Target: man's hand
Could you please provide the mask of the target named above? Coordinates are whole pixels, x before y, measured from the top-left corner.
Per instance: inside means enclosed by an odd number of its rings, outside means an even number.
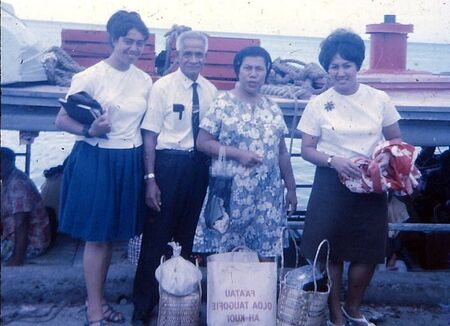
[[[155,180],[151,179],[146,181],[146,186],[145,201],[148,207],[155,210],[158,212],[162,211],[161,210],[161,193],[157,184]]]

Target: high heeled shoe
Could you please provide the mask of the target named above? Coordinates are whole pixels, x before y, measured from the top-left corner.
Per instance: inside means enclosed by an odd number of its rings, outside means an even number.
[[[363,316],[360,318],[355,318],[350,316],[344,308],[342,305],[341,309],[344,316],[351,324],[351,325],[358,326],[376,326],[375,324],[370,322]]]

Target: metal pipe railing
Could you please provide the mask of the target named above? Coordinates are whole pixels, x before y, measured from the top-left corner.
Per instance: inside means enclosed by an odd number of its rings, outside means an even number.
[[[388,223],[389,231],[394,231],[417,232],[423,232],[427,233],[434,232],[450,232],[450,224],[438,224],[416,223]],[[305,222],[301,221],[294,221],[290,220],[292,221],[288,221],[288,228],[296,230],[303,230]]]

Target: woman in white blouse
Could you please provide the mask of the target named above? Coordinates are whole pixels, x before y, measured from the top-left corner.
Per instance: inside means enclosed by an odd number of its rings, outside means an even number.
[[[376,264],[384,261],[387,236],[387,199],[385,194],[364,194],[350,192],[339,180],[339,174],[347,178],[356,178],[361,173],[358,167],[351,159],[359,156],[370,157],[376,144],[383,139],[391,140],[400,138],[400,131],[398,121],[400,117],[386,93],[357,82],[357,74],[364,59],[365,46],[363,40],[357,35],[349,31],[340,29],[332,33],[322,42],[319,58],[320,63],[332,78],[333,87],[310,101],[305,109],[298,127],[302,134],[302,157],[317,166],[311,195],[308,204],[304,231],[301,244],[302,254],[308,258],[313,258],[320,240],[329,239],[331,248],[330,269],[332,284],[329,300],[330,318],[327,325],[344,325],[345,318],[355,325],[374,325],[366,320],[360,310],[364,293],[372,277]],[[343,261],[350,261],[348,276],[348,287],[345,298],[345,304],[341,306],[339,294],[342,283]],[[381,158],[381,165],[386,164],[385,158]]]
[[[143,52],[149,33],[139,14],[121,10],[112,15],[107,24],[107,28],[113,49],[111,55],[106,59],[74,76],[68,95],[84,91],[100,103],[104,113],[90,125],[84,125],[70,117],[62,107],[56,119],[56,126],[60,129],[79,136],[71,153],[64,171],[61,198],[59,231],[86,241],[83,258],[84,273],[87,291],[86,312],[86,325],[99,326],[111,322],[124,323],[124,316],[107,304],[103,296],[104,284],[111,259],[113,241],[128,240],[141,232],[142,224],[145,212],[143,178],[142,139],[140,129],[140,124],[148,106],[148,99],[152,81],[149,75],[133,65]]]

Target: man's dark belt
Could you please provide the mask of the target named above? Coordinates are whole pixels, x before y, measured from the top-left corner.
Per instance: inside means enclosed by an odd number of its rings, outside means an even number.
[[[195,159],[208,165],[210,164],[210,158],[205,154],[199,151],[193,150],[181,150],[167,149],[163,149],[161,150],[156,150],[156,154],[163,155],[171,155],[184,156],[190,158],[195,158]]]
[[[160,150],[156,150],[156,153],[167,155],[174,155],[185,156],[194,157],[195,153],[195,151],[193,150],[183,150],[167,149],[164,149]]]

